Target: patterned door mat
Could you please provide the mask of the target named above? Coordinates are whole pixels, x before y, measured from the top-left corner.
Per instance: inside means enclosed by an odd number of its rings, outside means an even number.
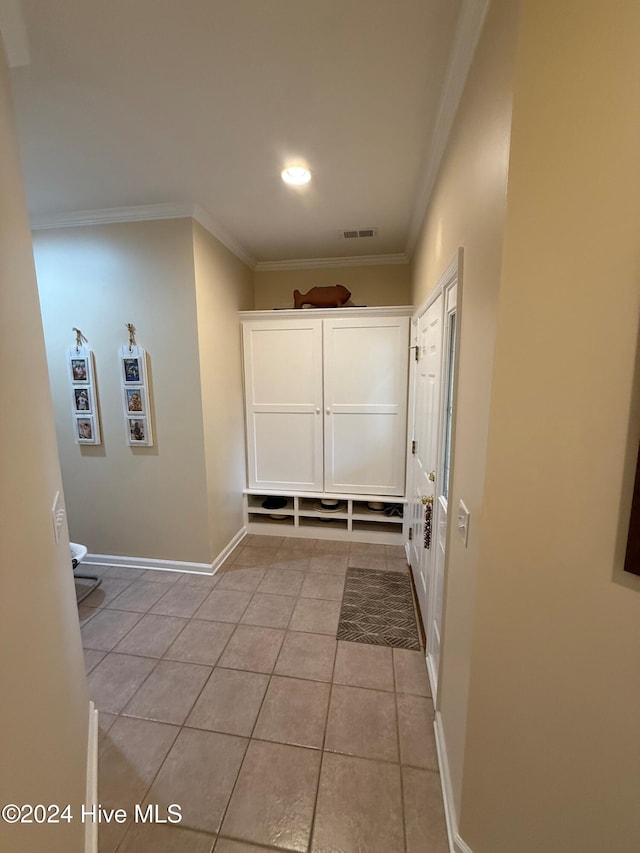
[[[411,582],[408,575],[394,572],[356,568],[348,568],[337,636],[341,640],[417,650],[422,649],[416,619]]]

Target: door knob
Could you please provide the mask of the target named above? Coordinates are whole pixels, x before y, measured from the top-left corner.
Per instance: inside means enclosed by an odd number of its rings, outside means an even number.
[[[423,496],[421,500],[423,505],[432,505],[433,503],[433,496]]]
[[[436,477],[435,476],[435,471],[431,471],[428,475],[428,479],[432,482],[435,482]]]

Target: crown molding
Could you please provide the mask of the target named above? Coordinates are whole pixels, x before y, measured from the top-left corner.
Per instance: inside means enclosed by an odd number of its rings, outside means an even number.
[[[30,64],[30,58],[27,31],[22,11],[20,0],[0,0],[0,31],[10,69]]]
[[[410,220],[406,253],[411,257],[416,245],[453,124],[489,6],[489,0],[464,0],[457,26],[451,57],[447,70],[430,147],[426,153]]]
[[[237,257],[253,270],[255,270],[257,265],[256,260],[231,234],[218,223],[214,221],[208,212],[198,204],[192,205],[192,218],[194,219],[213,236],[217,239]]]
[[[188,203],[166,203],[160,204],[144,205],[86,210],[32,217],[31,226],[33,231],[57,228],[142,221],[190,218],[196,221],[235,255],[252,269],[255,269],[255,259],[227,231],[217,224],[204,208],[196,204]]]
[[[31,217],[31,230],[39,230],[80,226],[151,220],[156,220],[193,217],[195,205],[182,203],[182,204],[167,203],[165,204],[141,205],[126,207],[119,207],[74,211]]]
[[[255,266],[255,272],[307,269],[332,268],[383,265],[397,265],[409,263],[409,257],[404,253],[389,254],[337,257],[300,259],[276,261],[257,262]]]
[[[40,216],[34,216],[31,220],[32,231],[92,225],[184,218],[192,218],[248,266],[254,271],[331,268],[361,266],[401,264],[409,264],[409,258],[405,253],[287,260],[270,262],[258,262],[240,243],[212,218],[210,214],[198,204],[186,203],[166,203],[162,204],[143,205],[86,210]]]

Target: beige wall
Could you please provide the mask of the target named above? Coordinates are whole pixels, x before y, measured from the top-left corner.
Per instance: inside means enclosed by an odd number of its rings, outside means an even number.
[[[640,427],[636,362],[640,285],[640,112],[640,4],[619,0],[604,4],[589,0],[524,0],[516,68],[511,160],[488,449],[484,518],[480,554],[462,810],[462,835],[475,853],[554,853],[562,851],[636,853],[640,843],[640,676],[640,579],[620,572]]]
[[[208,528],[207,495],[194,276],[192,221],[188,219],[88,226],[35,232],[34,245],[56,419],[59,449],[67,500],[71,536],[94,553],[208,563],[212,560]],[[131,448],[126,442],[119,365],[119,347],[128,341],[126,322],[137,326],[137,342],[147,350],[150,366],[153,423],[155,446],[148,448]],[[97,447],[75,445],[72,434],[70,398],[65,359],[66,348],[73,343],[73,326],[82,329],[94,351],[101,416],[103,444]]]
[[[356,305],[365,306],[404,305],[410,304],[410,268],[408,264],[388,265],[292,270],[255,272],[255,309],[294,308],[293,291],[297,289],[304,293],[314,286],[327,286],[342,284],[352,293],[351,302]]]
[[[210,549],[213,555],[218,554],[242,527],[242,490],[246,487],[242,362],[238,311],[253,309],[253,272],[201,226],[193,221],[193,244],[204,427],[209,523]]]
[[[458,815],[461,803],[475,589],[478,566],[486,448],[498,294],[499,288],[508,164],[516,16],[513,2],[497,0],[492,3],[434,190],[414,259],[413,304],[421,305],[460,246],[464,247],[460,320],[461,346],[458,373],[458,388],[451,504],[454,508],[462,497],[470,511],[471,520],[467,547],[455,536],[449,544],[439,705],[447,746],[453,791]]]
[[[71,803],[77,814],[85,793],[88,713],[88,699],[66,527],[57,546],[54,541],[51,512],[55,492],[62,489],[30,237],[15,139],[7,70],[0,38],[0,409],[3,418],[0,433],[0,515],[2,519],[0,542],[0,670],[2,674],[2,696],[0,702],[0,803]],[[0,820],[0,849],[17,853],[45,850],[55,853],[80,853],[84,848],[84,828],[79,821],[54,825],[8,825]]]

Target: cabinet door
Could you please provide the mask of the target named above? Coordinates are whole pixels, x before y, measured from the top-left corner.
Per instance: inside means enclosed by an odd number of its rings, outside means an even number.
[[[306,312],[301,312],[301,319],[264,322],[244,322],[243,327],[243,342],[245,373],[245,390],[249,486],[253,488],[321,491],[323,486],[322,443],[322,347],[321,320],[305,319]]]
[[[404,491],[409,317],[386,318],[338,318],[324,320],[325,470],[325,491],[336,492],[389,495],[402,495]]]

